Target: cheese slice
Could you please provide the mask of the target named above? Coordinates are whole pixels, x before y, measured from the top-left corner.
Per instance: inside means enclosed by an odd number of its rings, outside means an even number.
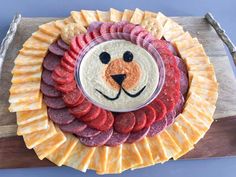
[[[40,96],[40,90],[36,90],[38,91],[26,92],[24,93],[10,94],[9,99],[9,103],[15,103],[30,102],[34,102],[38,100]]]
[[[165,35],[168,31],[172,31],[173,29],[178,30],[183,30],[183,27],[179,25],[179,24],[172,20],[173,19],[168,18],[168,19],[164,25],[163,28],[164,28],[163,31],[164,29],[164,33]]]
[[[179,51],[180,54],[182,58],[191,57],[199,57],[203,56],[201,57],[207,56],[205,51],[202,45],[203,44],[199,44],[197,45],[196,45],[193,47],[183,51]]]
[[[172,41],[176,39],[180,36],[184,34],[185,33],[183,29],[179,28],[181,29],[175,29],[177,30],[174,29],[166,32],[165,31],[163,35],[166,40],[168,41]]]
[[[47,42],[42,42],[42,41],[35,38],[35,37],[32,36],[26,40],[23,45],[23,47],[28,49],[43,50],[47,50],[50,45],[51,44],[45,43]]]
[[[60,20],[56,20],[55,22],[55,26],[58,30],[62,31],[65,27],[67,25],[64,21],[64,19]]]
[[[47,55],[47,50],[46,49],[44,50],[37,50],[33,49],[21,48],[23,49],[19,50],[19,54],[26,56],[31,56],[31,58],[36,57],[45,57],[46,53]]]
[[[102,11],[96,10],[97,15],[98,19],[98,21],[103,22],[109,22],[110,20],[110,12],[108,11]]]
[[[17,135],[23,135],[31,133],[38,131],[47,129],[48,127],[48,118],[49,117],[46,116],[42,117],[42,118],[29,123],[23,125],[19,125],[17,129]]]
[[[125,142],[122,146],[122,167],[121,171],[124,171],[131,168],[142,164],[143,162],[142,158],[135,144],[135,143],[130,144],[126,143]]]
[[[17,65],[41,65],[43,62],[44,57],[30,56],[26,56],[19,54],[16,58],[14,62],[16,66]]]
[[[34,147],[34,150],[40,160],[44,159],[46,157],[53,152],[58,148],[66,141],[66,137],[61,130],[57,127],[56,128],[57,133],[53,136],[50,138],[46,140],[40,144]]]
[[[41,109],[42,105],[42,95],[40,92],[40,95],[38,99],[39,100],[37,100],[34,102],[30,102],[14,103],[10,104],[9,108],[8,108],[10,112],[14,112],[25,111],[34,110]]]
[[[108,155],[108,151],[109,147],[107,146],[98,146],[100,147],[96,147],[95,151],[90,161],[89,166],[88,168],[94,170],[96,170],[98,172],[105,172],[106,170]]]
[[[156,18],[158,22],[161,22],[159,23],[163,26],[161,27],[164,27],[164,25],[166,22],[168,18],[169,17],[167,17],[163,14],[160,12],[158,12]]]
[[[41,130],[27,134],[23,135],[23,138],[26,145],[28,149],[31,149],[40,144],[44,141],[50,138],[56,134],[57,132],[54,125],[52,121],[49,121],[48,126],[46,129]]]
[[[147,138],[146,137],[141,140],[135,143],[136,147],[137,147],[142,159],[143,163],[132,168],[132,170],[135,169],[141,168],[153,165],[154,163],[154,162],[151,151]]]
[[[188,71],[189,76],[189,80],[192,81],[193,77],[197,77],[200,76],[205,78],[209,80],[211,80],[217,82],[214,70],[212,71]]]
[[[195,65],[200,64],[210,64],[210,60],[208,56],[204,56],[200,57],[187,57],[186,56],[185,61],[187,65],[190,65],[197,64]]]
[[[152,137],[147,137],[147,138],[150,148],[153,159],[155,163],[163,163],[169,160],[168,159],[168,158],[164,149],[163,143],[159,135],[156,135]]]
[[[123,145],[122,144],[117,146],[112,147],[108,147],[108,151],[107,160],[106,170],[104,171],[98,171],[97,174],[118,174],[122,172],[121,170],[122,168],[122,147]]]
[[[193,39],[189,33],[190,32],[185,32],[185,33],[174,39],[172,41],[173,44],[177,42],[180,42],[184,40],[189,40]],[[183,57],[183,59],[184,59],[184,58]]]
[[[88,24],[92,24],[90,23],[94,22],[98,21],[98,17],[96,11],[88,10],[81,10],[81,13],[83,17],[87,23]]]
[[[74,19],[70,16],[64,19],[65,24],[75,23]]]
[[[144,17],[144,12],[138,8],[136,8],[130,20],[131,23],[136,24],[141,24],[142,21]]]
[[[191,81],[191,86],[193,86],[203,89],[214,91],[218,91],[218,85],[219,85],[216,81],[210,80],[204,77],[198,76],[194,76]]]
[[[175,155],[173,156],[174,160],[175,160],[182,156],[188,152],[193,149],[193,145],[189,140],[188,138],[183,131],[177,122],[173,123],[175,124],[170,125],[167,129],[167,131],[171,137],[172,137],[176,144],[180,147],[181,151]]]
[[[49,35],[43,31],[39,30],[33,33],[32,34],[33,37],[43,42],[45,42],[49,44],[51,44],[58,38],[50,35]]]
[[[75,22],[82,25],[83,26],[88,26],[88,25],[81,13],[82,12],[75,11],[71,11],[71,16]]]
[[[120,22],[122,18],[123,14],[124,13],[116,9],[112,8],[110,8],[110,21],[113,22]]]
[[[125,9],[123,13],[122,18],[121,20],[124,21],[130,22],[131,18],[133,15],[134,11],[133,10]]]
[[[149,11],[144,11],[144,19],[147,18],[157,18],[157,13]]]
[[[14,84],[24,83],[31,82],[36,82],[41,80],[42,71],[42,70],[35,73],[22,74],[18,75],[13,75],[11,82]]]
[[[85,146],[79,142],[75,145],[75,146],[70,154],[64,163],[64,165],[66,165],[73,168],[81,171],[85,173],[88,168],[89,164],[92,157],[96,148],[94,147],[89,147]]]
[[[52,36],[56,38],[60,35],[60,31],[55,25],[55,21],[51,21],[53,22],[46,23],[39,26],[39,30],[48,35]]]
[[[187,65],[188,70],[191,71],[214,71],[214,67],[213,64],[208,64],[194,65],[189,65],[191,64]]]
[[[54,151],[47,156],[46,158],[55,164],[59,166],[62,166],[65,161],[66,161],[73,149],[75,147],[79,140],[74,135],[66,133],[67,134],[64,134],[66,138],[66,141],[61,145]]]
[[[196,45],[196,38],[190,38],[186,40],[176,41],[177,37],[176,39],[175,37],[175,39],[172,39],[175,41],[174,44],[178,51],[183,51],[193,47]]]
[[[166,155],[168,158],[169,159],[173,157],[181,151],[181,149],[178,145],[167,131],[168,130],[163,130],[159,135],[163,143],[164,150],[166,154]]]
[[[15,94],[19,93],[30,92],[40,90],[40,81],[38,81],[34,82],[21,83],[17,84],[12,84],[10,90],[9,89],[10,94]]]
[[[30,65],[25,66],[15,65],[12,71],[12,74],[20,74],[33,73],[38,72],[42,70],[42,65],[34,65],[30,66]]]

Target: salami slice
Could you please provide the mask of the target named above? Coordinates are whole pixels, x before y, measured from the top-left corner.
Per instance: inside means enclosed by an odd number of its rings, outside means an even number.
[[[87,126],[86,124],[82,122],[77,119],[73,120],[71,123],[64,125],[59,125],[60,129],[65,132],[73,133],[77,133],[83,131]]]
[[[152,137],[164,130],[167,124],[167,120],[165,119],[161,119],[163,120],[157,121],[150,126],[150,129],[147,135],[148,136]]]
[[[63,84],[70,83],[72,82],[74,78],[72,73],[68,73],[68,71],[66,75],[66,73],[62,74],[62,76],[58,75],[56,72],[56,71],[55,69],[51,76],[54,81],[59,84]]]
[[[100,30],[99,29],[95,29],[95,30],[91,32],[91,34],[92,38],[96,40],[100,35],[101,37]]]
[[[46,56],[43,61],[43,67],[48,70],[51,71],[53,71],[60,63],[61,58],[58,56],[50,52],[46,55]]]
[[[139,131],[145,127],[147,120],[147,119],[144,109],[141,109],[137,110],[133,112],[135,116],[135,121],[136,119],[134,127],[132,131],[132,132],[136,132]],[[154,118],[155,121],[155,116],[153,116]]]
[[[74,71],[74,66],[72,66],[64,60],[61,60],[61,63],[60,63],[62,67],[64,67],[66,71],[73,73]]]
[[[87,127],[82,131],[74,133],[79,137],[85,137],[90,138],[97,135],[101,133],[101,131],[88,127]]]
[[[104,110],[102,108],[99,114],[95,119],[88,122],[87,123],[88,126],[92,128],[94,128],[100,130],[99,127],[101,126],[106,122],[107,118],[107,112]]]
[[[85,115],[81,117],[80,116],[80,120],[85,121],[86,122],[91,121],[97,118],[101,111],[101,108],[98,107],[94,105],[93,104],[89,112]]]
[[[78,45],[80,48],[81,49],[83,49],[86,45],[86,41],[85,43],[84,38],[85,34],[80,34],[82,35],[76,36],[76,41]]]
[[[134,113],[130,112],[125,112],[127,113],[121,113],[115,116],[114,127],[117,132],[126,134],[132,131],[133,128],[135,124],[135,117]]]
[[[99,127],[99,130],[104,131],[110,129],[113,125],[114,122],[114,118],[113,114],[109,111],[107,111],[107,118],[105,122],[102,126]]]
[[[66,70],[64,69],[66,68],[64,68],[60,65],[56,67],[54,71],[57,76],[64,78],[69,78],[73,77],[73,73],[69,72]]]
[[[40,86],[40,90],[41,90],[43,94],[49,97],[61,97],[61,92],[60,92],[57,90],[52,86],[46,84],[42,81]]]
[[[169,112],[166,114],[167,126],[171,125],[173,123],[176,116],[176,112],[174,108],[171,112]]]
[[[65,52],[65,50],[61,49],[55,41],[54,43],[49,46],[49,51],[56,55],[61,56],[63,56]]]
[[[115,23],[109,22],[105,23],[104,22],[101,26],[100,31],[102,37],[106,40],[110,40],[112,37],[110,34],[110,27]]]
[[[186,74],[188,73],[187,67],[183,59],[179,58],[180,57],[175,56],[176,62],[177,65],[180,70]]]
[[[70,114],[67,108],[61,109],[55,109],[49,108],[48,111],[48,115],[53,122],[61,125],[64,124],[68,124],[72,122],[75,118],[74,116]]]
[[[73,80],[72,82],[65,84],[58,84],[55,86],[57,90],[61,91],[62,92],[67,93],[73,91],[76,87],[76,82]]]
[[[118,31],[119,24],[115,23],[110,27],[110,32],[112,37],[115,38],[119,38]]]
[[[146,116],[146,122],[145,127],[149,127],[152,123],[153,124],[156,119],[156,111],[153,106],[149,105],[144,107],[140,110],[143,110]]]
[[[65,52],[64,57],[63,55],[63,60],[72,67],[74,67],[76,62],[76,60],[71,57],[68,52]]]
[[[189,86],[188,78],[186,74],[184,72],[180,71],[180,90],[183,95],[185,95],[187,93]]]
[[[144,31],[145,31],[144,28],[138,25],[139,26],[135,26],[130,33],[131,39],[131,41],[135,42],[137,37],[139,34],[140,33]]]
[[[156,119],[154,120],[158,121],[161,120],[165,117],[167,110],[165,105],[161,100],[157,98],[158,99],[156,99],[150,104],[154,109],[156,113]]]
[[[166,41],[168,48],[172,53],[173,55],[177,56],[177,51],[175,47],[170,43],[172,42]]]
[[[148,133],[150,128],[151,127],[146,127],[148,128],[145,128],[137,132],[133,132],[131,133],[130,134],[127,140],[126,139],[126,143],[134,143],[134,142],[142,140]]]
[[[97,135],[89,138],[81,137],[79,138],[81,143],[85,145],[90,147],[101,146],[105,144],[110,138],[112,136],[113,130],[112,128],[106,131],[104,131]]]
[[[64,95],[63,94],[63,99],[66,105],[71,106],[73,106],[77,104],[81,104],[83,100],[84,99],[80,99],[80,97],[83,97],[81,91],[77,88],[73,90],[74,91],[69,92]],[[81,103],[78,103],[79,102]]]
[[[42,73],[42,78],[43,82],[47,84],[47,85],[54,86],[55,84],[54,80],[52,78],[52,72],[45,69],[44,69]]]
[[[44,95],[43,99],[46,105],[51,108],[56,109],[61,109],[66,107],[66,106],[62,98],[60,97],[55,98],[49,97]]]
[[[82,102],[82,103],[75,107],[69,109],[69,110],[76,118],[80,118],[81,117],[89,112],[92,106],[92,105],[89,101],[85,100]]]
[[[159,99],[163,102],[166,108],[166,112],[170,112],[174,109],[175,103],[175,102],[174,98],[170,95],[162,95]]]
[[[78,55],[74,52],[72,51],[74,50],[68,50],[69,55],[74,59],[76,59]]]
[[[108,141],[107,141],[105,145],[108,146],[116,146],[124,143],[128,138],[130,134],[131,133],[126,134],[122,134],[117,132],[114,130],[112,135]]]
[[[57,43],[59,47],[67,51],[69,48],[69,47],[62,39],[58,39],[60,40],[57,40]]]
[[[136,35],[138,36],[131,36],[131,41],[135,43],[140,46],[143,46],[144,39],[145,37],[148,33],[147,31],[141,31],[141,32]]]
[[[185,101],[184,97],[181,93],[180,96],[180,98],[178,102],[175,106],[176,115],[177,115],[181,113],[182,113]]]
[[[95,30],[96,29],[100,28],[103,23],[104,22],[100,22],[94,21],[96,22],[92,22],[87,29],[87,32],[91,32]]]
[[[78,53],[80,52],[82,48],[77,44],[77,40],[75,36],[71,41],[70,45],[70,49],[74,51],[76,54],[80,54]]]
[[[93,38],[92,37],[92,33],[90,32],[91,33],[86,33],[84,37],[84,41],[88,44],[87,45],[91,42],[92,42]]]

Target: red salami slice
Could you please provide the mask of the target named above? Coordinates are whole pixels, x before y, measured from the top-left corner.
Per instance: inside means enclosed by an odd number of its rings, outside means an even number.
[[[150,129],[147,135],[148,136],[152,137],[161,132],[164,130],[167,124],[167,120],[166,119],[162,119],[162,120],[154,122],[150,127]]]
[[[70,112],[74,115],[75,115],[75,117],[79,118],[84,115],[88,113],[90,110],[92,106],[92,105],[89,101],[85,100],[82,102],[82,103],[75,107],[69,109]]]
[[[60,63],[61,58],[58,56],[50,52],[46,55],[46,56],[43,61],[43,67],[48,70],[51,71],[53,71]]]
[[[74,67],[76,62],[76,60],[71,57],[68,52],[65,52],[64,57],[63,55],[63,60],[72,67]]]
[[[75,36],[71,41],[70,45],[70,49],[74,51],[76,54],[80,54],[78,53],[80,52],[82,48],[80,48],[80,47],[77,43],[77,39]]]
[[[149,33],[145,36],[143,43],[143,45],[141,45],[147,49],[149,44],[154,40],[156,39]]]
[[[156,119],[154,120],[158,121],[161,120],[165,117],[167,110],[165,105],[160,99],[156,99],[150,104],[154,109],[156,114]]]
[[[134,127],[132,131],[132,132],[136,132],[139,131],[145,127],[147,120],[147,118],[144,110],[142,109],[138,110],[133,112],[135,116],[135,121],[136,119]],[[155,121],[155,118],[154,119]]]
[[[60,40],[57,40],[57,43],[59,47],[67,51],[69,48],[69,47],[62,39],[58,39]]]
[[[91,32],[91,35],[93,39],[97,39],[100,35],[101,37],[100,30],[99,29],[95,29],[95,30]]]
[[[74,71],[74,67],[69,64],[66,62],[64,61],[66,60],[61,60],[61,63],[60,63],[63,68],[65,68],[66,71],[73,73]]]
[[[176,115],[180,114],[181,113],[182,113],[185,102],[184,96],[181,94],[180,93],[180,98],[178,102],[175,106]]]
[[[176,116],[176,112],[174,108],[171,112],[169,112],[166,114],[167,126],[171,125],[173,123]]]
[[[114,118],[113,114],[109,111],[107,111],[107,118],[105,122],[102,126],[99,127],[99,130],[104,131],[110,129],[113,125],[114,122]]]
[[[73,91],[76,87],[76,82],[73,80],[72,82],[65,84],[59,84],[61,85],[58,84],[55,86],[57,90],[61,91],[62,92],[67,93]]]
[[[176,61],[175,57],[168,48],[161,48],[163,49],[158,49],[158,51],[162,58],[164,63],[168,65],[175,66],[176,66]]]
[[[141,140],[148,134],[150,127],[146,127],[148,128],[145,128],[137,132],[134,132],[130,133],[130,134],[127,140],[126,139],[126,143],[133,143]]]
[[[135,27],[135,25],[130,23],[128,23],[124,25],[123,26],[122,34],[123,33],[122,35],[124,36],[121,36],[127,40],[130,40],[131,32]]]
[[[113,38],[112,37],[109,33],[110,33],[110,27],[114,24],[110,22],[106,22],[108,23],[103,23],[101,26],[100,31],[101,35],[105,40],[109,40]]]
[[[61,97],[61,92],[60,92],[57,90],[52,86],[46,84],[42,81],[40,86],[40,90],[41,90],[43,94],[49,97]]]
[[[101,131],[88,127],[87,127],[82,131],[74,133],[79,137],[85,137],[90,138],[97,135],[101,133]]]
[[[43,82],[47,84],[47,85],[54,86],[55,84],[54,79],[53,81],[51,74],[52,76],[52,72],[45,69],[44,69],[42,73],[42,78]]]
[[[46,105],[51,108],[56,109],[61,109],[66,107],[66,106],[62,98],[60,97],[55,98],[49,97],[48,97],[44,95],[43,99]]]
[[[65,68],[64,68],[60,65],[56,67],[54,71],[57,76],[65,78],[69,77],[73,77],[73,73],[71,73],[65,70]]]
[[[56,55],[61,56],[63,56],[65,52],[65,50],[61,49],[55,41],[54,43],[49,46],[49,51]]]
[[[92,22],[87,29],[87,32],[91,32],[95,30],[96,29],[100,28],[103,23],[104,22],[99,22],[95,21],[97,22]]]
[[[183,95],[185,95],[187,93],[189,86],[188,78],[186,74],[184,72],[180,71],[180,90]]]
[[[171,95],[174,99],[176,105],[178,103],[180,98],[180,94],[179,90],[175,89],[173,89],[171,90],[173,91],[168,94]]]
[[[84,36],[84,40],[87,44],[87,45],[93,40],[91,31],[90,33],[86,33]]]
[[[127,24],[129,23],[126,21],[122,21],[117,23],[115,23],[119,26],[117,28],[118,38],[121,38],[122,40],[123,36],[122,33],[123,35],[123,27]]]
[[[100,113],[95,119],[88,122],[87,123],[88,126],[92,128],[94,128],[100,130],[99,127],[101,126],[106,122],[107,118],[107,112],[105,110],[101,109]]]
[[[161,40],[155,39],[157,40],[152,40],[151,43],[159,52],[164,49],[167,49],[168,47],[167,43],[163,40]]]
[[[74,50],[69,50],[68,52],[70,56],[74,59],[76,59],[78,55],[74,52],[72,51]]]
[[[142,32],[138,33],[138,35],[133,37],[132,35],[131,37],[131,41],[135,43],[140,46],[143,46],[144,39],[145,37],[148,33],[147,31],[140,31]]]
[[[79,98],[82,97],[83,97],[81,91],[77,88],[73,90],[74,91],[69,92],[64,95],[63,94],[63,99],[66,105],[71,106],[78,104],[80,104],[83,102],[77,103],[82,100]]]
[[[78,45],[80,48],[81,49],[83,49],[86,45],[86,41],[85,43],[84,38],[85,34],[80,34],[82,35],[76,36],[76,41]]]
[[[130,134],[131,133],[126,134],[122,134],[117,132],[114,130],[112,135],[108,141],[107,141],[105,145],[108,146],[116,146],[124,143],[128,138]]]
[[[63,84],[70,83],[72,82],[74,78],[73,74],[65,71],[65,72],[60,74],[59,76],[56,71],[55,69],[51,76],[54,81],[59,84]]]
[[[77,133],[83,131],[87,126],[86,124],[82,122],[77,119],[76,119],[70,123],[66,125],[61,125],[59,126],[62,131],[72,133]]]
[[[98,107],[94,105],[93,104],[89,112],[85,115],[81,117],[80,116],[80,120],[87,122],[93,120],[97,118],[101,111],[101,108]]]
[[[61,125],[62,124],[68,124],[72,122],[75,118],[74,116],[70,114],[67,108],[61,109],[55,109],[49,108],[48,111],[48,115],[53,122]]]
[[[135,117],[134,113],[130,112],[125,112],[127,113],[121,113],[115,116],[114,127],[117,132],[126,134],[127,133],[131,132],[135,124]]]
[[[115,38],[119,38],[118,31],[119,24],[115,23],[110,27],[110,32],[112,37]]]
[[[145,127],[149,127],[152,123],[153,124],[156,119],[156,112],[154,108],[155,107],[153,107],[149,105],[144,107],[140,110],[144,111],[144,112],[146,116],[146,122]]]
[[[104,131],[97,135],[89,138],[81,137],[79,138],[81,143],[87,146],[92,147],[97,146],[101,146],[105,144],[110,138],[112,136],[113,130],[112,128],[106,131]]]
[[[164,104],[166,108],[166,112],[170,112],[174,109],[175,103],[175,102],[174,98],[170,95],[161,95],[159,98]]]
[[[143,27],[142,29],[142,27],[138,25],[139,26],[135,26],[130,33],[131,39],[134,43],[136,40],[136,36],[137,38],[138,34],[144,31],[145,31]],[[134,36],[134,40],[133,38]]]

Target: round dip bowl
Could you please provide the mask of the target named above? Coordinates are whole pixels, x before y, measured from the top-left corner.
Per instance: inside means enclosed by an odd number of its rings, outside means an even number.
[[[132,40],[130,37],[130,34],[120,33],[107,33],[100,36],[96,38],[92,41],[85,47],[81,51],[77,58],[75,72],[75,79],[78,87],[89,101],[95,105],[109,111],[116,112],[125,112],[134,111],[139,109],[147,105],[151,102],[157,97],[161,90],[163,86],[165,79],[165,69],[163,61],[161,57],[158,52],[150,42],[143,39],[137,39],[137,36],[132,36]],[[118,42],[123,40],[127,42],[132,43],[131,45],[136,45],[140,47],[140,50],[136,52],[141,52],[142,49],[150,55],[149,60],[152,59],[153,67],[159,71],[154,71],[158,73],[157,75],[148,76],[154,80],[157,79],[152,83],[152,91],[146,99],[141,101],[138,101],[134,99],[130,99],[131,101],[124,103],[122,107],[116,106],[116,104],[111,102],[111,105],[103,104],[107,101],[98,100],[94,99],[91,93],[85,84],[83,84],[84,80],[89,80],[88,78],[84,78],[84,72],[88,71],[83,69],[84,64],[87,59],[86,56],[89,52],[92,49],[99,45],[105,44],[107,42],[111,41]],[[95,89],[97,88],[92,88],[94,92],[99,91]],[[120,85],[120,92],[122,92],[122,85]],[[88,67],[91,67],[90,62]],[[105,92],[103,96],[107,94]]]

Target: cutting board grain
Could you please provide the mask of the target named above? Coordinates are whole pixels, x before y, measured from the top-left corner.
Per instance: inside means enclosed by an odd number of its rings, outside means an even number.
[[[220,84],[219,97],[217,104],[217,108],[214,117],[215,121],[207,134],[196,146],[196,148],[183,157],[183,159],[204,158],[212,157],[235,156],[236,154],[236,140],[235,136],[236,132],[236,93],[236,81],[222,42],[214,30],[203,17],[173,17],[173,19],[183,26],[185,30],[189,31],[193,37],[197,37],[202,44],[215,67],[217,79]],[[28,150],[25,146],[22,138],[16,136],[16,118],[14,113],[9,113],[8,108],[9,104],[8,101],[11,76],[10,72],[13,67],[15,58],[24,41],[30,36],[33,31],[37,30],[38,25],[56,19],[54,18],[22,18],[13,41],[10,45],[5,58],[2,70],[2,78],[0,78],[0,162],[0,168],[13,168],[26,167],[49,166],[53,164],[46,160],[40,161],[35,154],[33,150]]]

